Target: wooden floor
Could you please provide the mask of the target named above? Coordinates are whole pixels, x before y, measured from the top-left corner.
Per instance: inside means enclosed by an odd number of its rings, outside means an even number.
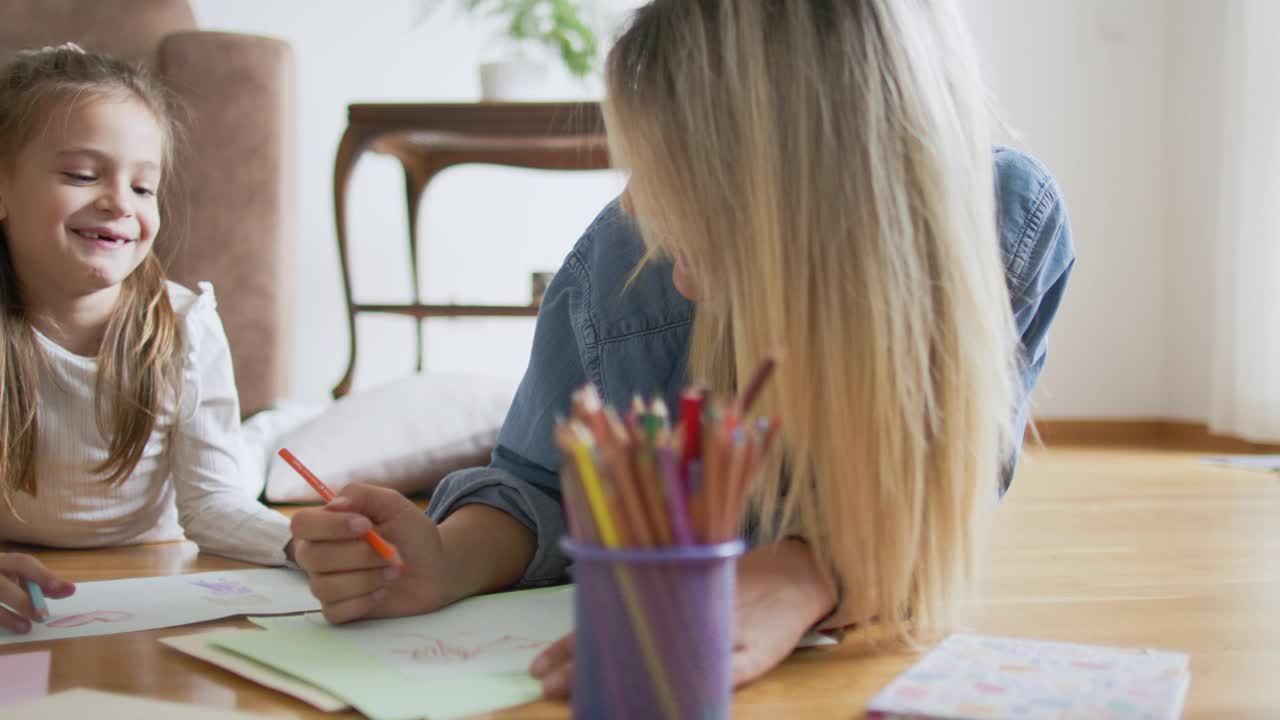
[[[1197,453],[1164,450],[1059,448],[1026,452],[1011,490],[995,515],[982,596],[962,629],[987,634],[1182,651],[1190,654],[1192,678],[1184,718],[1280,718],[1280,475],[1205,466]],[[0,649],[0,655],[48,647],[53,651],[52,690],[80,686],[219,707],[258,711],[293,717],[325,717],[288,698],[169,651],[156,638],[203,629],[189,627]],[[861,718],[866,701],[917,658],[906,653],[874,655],[849,644],[798,652],[784,664],[735,696],[734,713],[737,718]],[[179,543],[93,551],[41,551],[40,557],[73,582],[240,567],[233,561],[198,554],[191,543]],[[566,718],[569,710],[563,704],[542,702],[493,715],[502,718]],[[245,626],[245,621],[222,621],[205,627]]]
[[[962,630],[988,634],[1131,647],[1150,647],[1186,652],[1191,656],[1191,683],[1183,718],[1280,718],[1280,475],[1201,465],[1199,453],[1172,450],[1107,448],[1058,448],[1026,452],[1013,486],[997,512],[980,600]],[[861,704],[908,665],[911,658],[882,657],[846,665],[839,674],[827,671],[828,661],[850,650],[833,648],[799,653],[760,683],[737,694],[736,717],[862,717]],[[796,687],[806,688],[797,705]]]
[[[1044,638],[1186,651],[1191,654],[1192,681],[1185,717],[1224,718],[1280,718],[1280,475],[1203,465],[1198,452],[1080,448],[1032,451],[1026,459],[997,522],[984,601],[972,621],[986,633],[1025,634],[1031,627]],[[1078,571],[1083,560],[1093,572]]]

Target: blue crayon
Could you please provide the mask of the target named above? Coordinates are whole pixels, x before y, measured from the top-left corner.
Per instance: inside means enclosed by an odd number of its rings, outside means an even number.
[[[34,607],[41,622],[49,619],[50,615],[48,609],[46,600],[40,586],[34,581],[26,578],[25,583]]]

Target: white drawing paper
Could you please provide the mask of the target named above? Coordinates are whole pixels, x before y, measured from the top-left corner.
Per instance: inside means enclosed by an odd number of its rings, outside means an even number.
[[[252,569],[78,583],[76,593],[69,598],[47,600],[51,618],[43,623],[33,623],[30,633],[16,634],[0,628],[0,645],[122,633],[183,625],[248,614],[281,614],[315,611],[320,605],[311,594],[305,574],[300,571],[281,569]]]

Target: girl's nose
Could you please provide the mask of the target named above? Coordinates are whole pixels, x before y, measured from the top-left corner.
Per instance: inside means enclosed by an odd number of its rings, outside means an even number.
[[[113,217],[128,217],[133,213],[129,197],[129,190],[113,187],[103,192],[95,203],[95,208]]]

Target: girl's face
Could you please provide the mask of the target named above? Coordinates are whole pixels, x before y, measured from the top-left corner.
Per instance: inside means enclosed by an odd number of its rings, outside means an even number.
[[[677,253],[673,263],[672,272],[672,280],[675,287],[680,294],[692,302],[696,302],[698,298],[698,286],[688,267],[687,262],[681,254]],[[620,203],[624,212],[634,218],[634,208],[631,200],[628,186],[622,193]]]
[[[136,269],[150,250],[161,223],[156,194],[160,182],[164,137],[152,113],[136,99],[101,98],[77,101],[69,108],[65,105],[49,113],[47,122],[20,151],[10,168],[0,168],[0,215],[16,273],[27,301],[38,305],[71,301],[99,294],[112,301],[120,283]]]

